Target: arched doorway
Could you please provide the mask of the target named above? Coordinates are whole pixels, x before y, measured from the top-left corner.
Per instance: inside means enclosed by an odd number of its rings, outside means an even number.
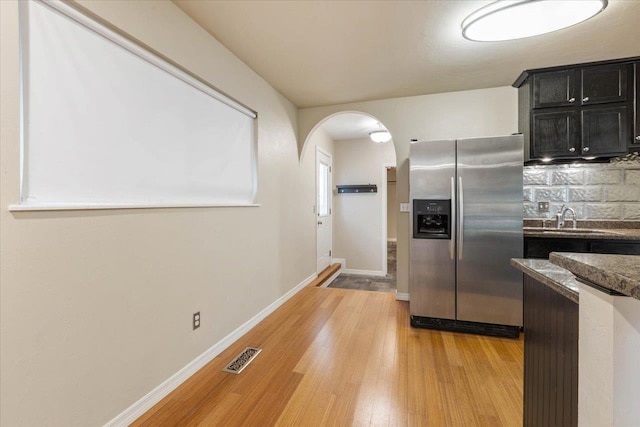
[[[388,273],[393,273],[393,285],[389,290],[395,291],[395,265],[388,267],[388,258],[395,260],[395,244],[389,252],[389,229],[396,230],[395,215],[389,215],[399,208],[394,197],[390,198],[388,192],[390,177],[395,172],[396,156],[392,138],[383,142],[374,142],[370,136],[372,132],[388,130],[377,118],[365,113],[353,111],[345,111],[328,116],[319,122],[309,134],[302,149],[301,160],[303,167],[315,169],[315,218],[318,274],[331,263],[341,263],[343,274],[377,278],[378,282],[389,279]]]

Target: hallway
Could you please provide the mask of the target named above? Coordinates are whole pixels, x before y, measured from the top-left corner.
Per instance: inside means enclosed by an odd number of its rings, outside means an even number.
[[[327,286],[331,288],[352,289],[385,292],[396,292],[397,288],[396,280],[397,264],[396,253],[397,255],[397,242],[393,241],[387,241],[387,275],[384,277],[348,274],[342,273],[332,282]]]

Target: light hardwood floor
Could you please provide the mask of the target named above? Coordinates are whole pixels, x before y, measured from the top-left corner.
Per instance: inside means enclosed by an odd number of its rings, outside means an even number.
[[[377,426],[522,426],[523,341],[417,329],[409,327],[408,303],[395,301],[394,294],[308,286],[295,296],[134,423],[135,426]],[[240,375],[222,373],[221,369],[247,345],[264,349]]]

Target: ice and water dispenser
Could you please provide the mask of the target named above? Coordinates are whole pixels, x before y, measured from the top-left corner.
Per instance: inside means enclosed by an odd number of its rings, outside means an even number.
[[[413,238],[422,239],[451,239],[451,199],[445,199],[435,200],[431,199],[413,199]]]

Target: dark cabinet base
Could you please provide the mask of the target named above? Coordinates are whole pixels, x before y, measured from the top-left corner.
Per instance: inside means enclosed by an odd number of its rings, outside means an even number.
[[[525,258],[533,258],[548,259],[550,252],[557,252],[596,253],[607,254],[640,255],[640,241],[631,240],[629,241],[613,240],[595,239],[582,239],[550,238],[528,237],[524,237],[524,254]]]
[[[525,275],[524,280],[524,338],[525,342],[524,359],[524,427],[543,426],[559,426],[566,427],[577,426],[578,384],[578,305],[541,283]]]

